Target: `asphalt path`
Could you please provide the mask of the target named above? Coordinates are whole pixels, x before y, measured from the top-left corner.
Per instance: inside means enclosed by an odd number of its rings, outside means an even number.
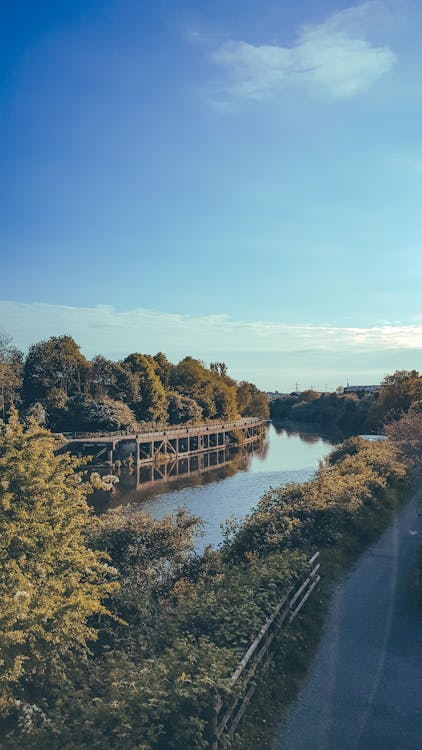
[[[414,567],[417,548],[422,542],[422,518],[415,498],[396,514],[391,525],[379,541],[360,558],[352,571],[337,584],[331,599],[319,646],[307,676],[295,700],[289,707],[276,733],[272,750],[422,750],[422,612],[414,598]]]

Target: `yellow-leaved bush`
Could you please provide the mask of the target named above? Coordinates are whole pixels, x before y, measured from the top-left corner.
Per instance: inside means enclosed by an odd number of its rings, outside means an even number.
[[[90,616],[108,613],[102,602],[118,584],[112,582],[113,572],[105,555],[88,547],[85,538],[95,522],[86,500],[90,485],[75,469],[75,458],[68,454],[56,455],[57,444],[53,435],[33,421],[24,426],[20,423],[16,412],[12,411],[8,424],[0,423],[0,715],[8,712],[19,699],[24,687],[34,679],[61,669],[62,659],[75,654],[96,636],[96,631],[89,623]]]

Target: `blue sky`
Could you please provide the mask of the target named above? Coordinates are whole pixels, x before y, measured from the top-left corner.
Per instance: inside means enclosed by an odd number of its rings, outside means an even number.
[[[414,0],[371,0],[367,2],[214,0],[210,2],[98,0],[17,2],[3,5],[2,54],[0,85],[0,143],[3,171],[0,192],[1,232],[0,325],[23,347],[55,333],[72,332],[88,356],[100,352],[117,358],[131,351],[165,351],[175,360],[189,352],[208,361],[225,358],[234,377],[252,379],[265,388],[291,389],[295,383],[333,388],[346,380],[377,382],[385,372],[404,367],[422,368],[421,250],[422,238],[422,99],[420,93],[422,7]]]

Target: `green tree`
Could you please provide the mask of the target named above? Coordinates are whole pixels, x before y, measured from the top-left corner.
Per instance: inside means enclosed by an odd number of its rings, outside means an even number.
[[[68,454],[55,455],[57,444],[54,436],[32,420],[26,428],[20,424],[16,411],[12,411],[8,424],[0,425],[0,711],[5,714],[24,700],[52,674],[61,672],[65,659],[86,648],[87,642],[96,638],[97,633],[88,621],[92,615],[106,612],[101,600],[116,587],[109,580],[111,572],[103,554],[88,549],[85,536],[93,529],[94,521],[86,501],[89,486],[75,470],[76,460]]]
[[[242,381],[237,388],[237,400],[239,412],[242,416],[268,418],[269,414],[269,407],[267,394],[257,388],[257,386],[251,383]]]
[[[214,362],[210,363],[210,370],[215,373],[221,376],[226,376],[227,374],[228,369],[226,363],[222,362]]]
[[[81,430],[94,431],[110,431],[130,428],[134,428],[136,421],[135,416],[131,409],[124,402],[114,400],[104,395],[105,396],[95,398],[88,396],[82,396],[74,400],[72,404],[72,421],[74,427]]]
[[[107,396],[116,401],[123,401],[129,404],[133,402],[136,398],[137,393],[136,388],[137,384],[132,372],[125,367],[119,362],[113,362],[98,354],[92,361],[89,380],[90,392],[93,398]]]
[[[136,379],[136,385],[137,399],[131,406],[138,420],[147,421],[166,422],[168,418],[167,407],[167,399],[165,391],[160,379],[156,373],[155,362],[151,356],[135,353],[130,355],[124,360],[123,365],[133,374]]]
[[[193,399],[183,395],[175,391],[170,391],[168,394],[168,416],[170,424],[179,424],[200,422],[202,419],[202,410],[198,403]]]
[[[24,402],[28,406],[37,401],[44,403],[50,392],[54,388],[60,389],[69,397],[79,395],[85,391],[87,384],[90,364],[80,352],[80,348],[71,336],[65,335],[57,337],[52,337],[46,341],[38,342],[31,347],[25,361],[23,387]]]
[[[399,370],[391,375],[386,375],[382,383],[378,401],[376,402],[376,406],[383,416],[390,419],[398,416],[399,414],[407,411],[413,403],[422,399],[422,377],[417,370]]]
[[[11,339],[7,334],[0,332],[0,417],[4,421],[7,413],[11,405],[20,401],[20,390],[22,383],[22,362],[23,358],[22,353],[12,346]]]
[[[162,352],[158,352],[153,358],[154,362],[155,362],[156,372],[162,383],[165,389],[168,389],[172,370],[173,366]]]
[[[236,390],[221,379],[221,381],[215,384],[213,389],[216,417],[226,420],[236,419],[238,415],[236,395]]]

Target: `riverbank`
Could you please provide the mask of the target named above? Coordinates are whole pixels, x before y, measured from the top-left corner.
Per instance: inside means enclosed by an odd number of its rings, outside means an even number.
[[[336,750],[340,747],[345,750],[382,750],[390,749],[413,750],[419,746],[422,733],[422,712],[420,706],[420,689],[422,674],[417,655],[422,652],[422,610],[416,598],[415,564],[422,526],[417,499],[414,495],[393,517],[388,528],[381,537],[359,560],[352,570],[336,584],[329,606],[320,642],[310,670],[295,701],[291,704],[276,733],[273,750],[309,750],[313,749]]]
[[[307,482],[268,490],[255,508],[240,524],[227,527],[223,548],[198,555],[193,551],[193,537],[199,520],[184,513],[158,520],[141,512],[115,511],[105,515],[89,542],[95,550],[106,552],[118,585],[104,603],[115,619],[101,617],[96,624],[97,646],[86,658],[73,664],[64,681],[36,686],[46,719],[29,738],[8,734],[9,747],[57,749],[57,737],[65,748],[115,748],[131,750],[141,744],[147,750],[160,750],[165,747],[203,749],[209,732],[208,716],[216,694],[230,698],[234,692],[230,677],[250,643],[286,592],[302,577],[311,554],[322,547],[337,549],[346,538],[362,538],[370,518],[376,517],[389,503],[389,490],[406,472],[389,443],[372,443],[355,438],[336,448]],[[279,644],[287,663],[296,655],[292,647],[307,635],[298,621],[295,630],[285,630]]]
[[[419,523],[409,523],[409,537],[412,543],[412,553],[408,560],[407,597],[419,623],[420,608],[418,604],[417,575],[415,564],[421,531],[414,491],[404,483],[395,489],[391,488],[385,496],[383,505],[379,506],[375,515],[369,514],[359,535],[354,532],[343,537],[336,546],[322,549],[320,558],[321,564],[321,581],[319,589],[296,621],[294,630],[290,633],[288,653],[282,645],[277,651],[268,671],[262,676],[252,704],[234,746],[240,750],[278,750],[290,747],[284,733],[293,734],[289,723],[293,714],[297,717],[301,712],[301,719],[306,722],[306,711],[301,709],[303,693],[313,671],[318,654],[324,650],[323,643],[330,614],[343,614],[344,604],[341,593],[343,586],[378,545],[396,529],[395,519],[401,517],[410,506]],[[321,684],[313,688],[316,707],[310,708],[308,729],[311,736],[314,715],[318,715],[319,696],[326,688],[326,664],[320,674]],[[309,744],[297,745],[302,750],[334,750],[348,746],[342,743],[333,746],[312,744],[308,735]],[[334,646],[331,653],[330,668],[336,665],[336,654]],[[361,611],[361,624],[365,630],[368,613]],[[371,592],[365,605],[370,609],[375,593]],[[374,589],[378,585],[381,571],[377,571],[374,576]],[[328,633],[328,648],[330,648],[332,634]],[[362,750],[366,750],[373,745],[362,745]],[[358,604],[364,601],[358,595]],[[347,631],[348,623],[342,622]],[[356,604],[355,600],[351,605],[352,610]]]

